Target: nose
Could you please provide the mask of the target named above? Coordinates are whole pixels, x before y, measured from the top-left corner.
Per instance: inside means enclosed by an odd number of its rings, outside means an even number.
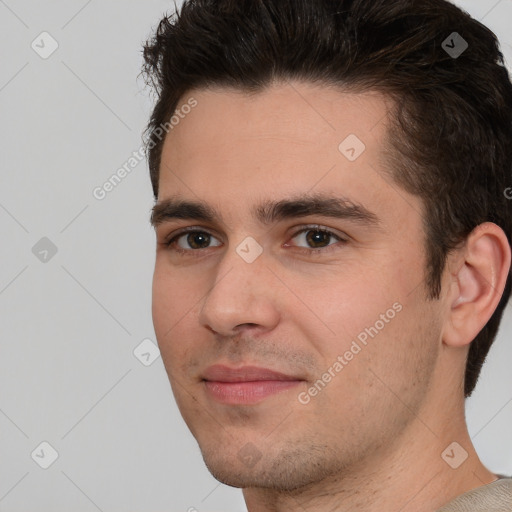
[[[241,327],[259,328],[264,331],[273,329],[279,321],[279,312],[276,293],[278,289],[276,279],[272,272],[267,268],[264,253],[251,263],[245,262],[233,248],[227,252],[222,261],[216,268],[214,279],[208,292],[205,297],[199,316],[199,322],[208,329],[224,336],[233,336],[239,333]]]

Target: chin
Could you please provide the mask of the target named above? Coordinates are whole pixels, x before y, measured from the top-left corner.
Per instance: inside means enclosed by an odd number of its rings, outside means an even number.
[[[252,451],[253,443],[248,443],[236,454],[227,449],[223,450],[216,447],[207,450],[201,449],[203,459],[207,468],[215,479],[228,486],[239,488],[263,488],[284,491],[295,491],[316,483],[340,471],[339,461],[329,460],[326,454],[322,454],[315,450],[306,452],[296,448],[282,449],[277,453],[261,453],[259,459],[256,453]],[[311,457],[312,453],[317,453],[317,458]],[[247,457],[252,455],[252,459]]]

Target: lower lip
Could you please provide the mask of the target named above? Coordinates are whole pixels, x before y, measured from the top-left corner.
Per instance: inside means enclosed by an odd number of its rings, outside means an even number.
[[[240,382],[223,382],[205,381],[205,386],[209,395],[217,401],[226,404],[236,405],[237,404],[252,404],[260,402],[266,398],[297,386],[302,381],[262,381]]]

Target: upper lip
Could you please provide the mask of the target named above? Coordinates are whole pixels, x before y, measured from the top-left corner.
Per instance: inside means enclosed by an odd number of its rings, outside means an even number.
[[[266,368],[254,366],[245,366],[237,368],[233,368],[223,365],[214,365],[207,368],[202,375],[203,380],[221,382],[240,382],[263,381],[286,381],[303,380],[295,376],[285,374]]]

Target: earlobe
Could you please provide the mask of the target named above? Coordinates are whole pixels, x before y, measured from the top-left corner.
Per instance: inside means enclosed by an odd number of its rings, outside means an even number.
[[[452,285],[453,294],[450,298],[448,316],[443,335],[443,340],[446,345],[457,347],[468,346],[485,325],[493,314],[502,296],[510,268],[511,256],[510,246],[503,230],[493,223],[488,222],[478,226],[468,237],[465,246],[462,250],[464,255],[462,264],[454,275]]]

